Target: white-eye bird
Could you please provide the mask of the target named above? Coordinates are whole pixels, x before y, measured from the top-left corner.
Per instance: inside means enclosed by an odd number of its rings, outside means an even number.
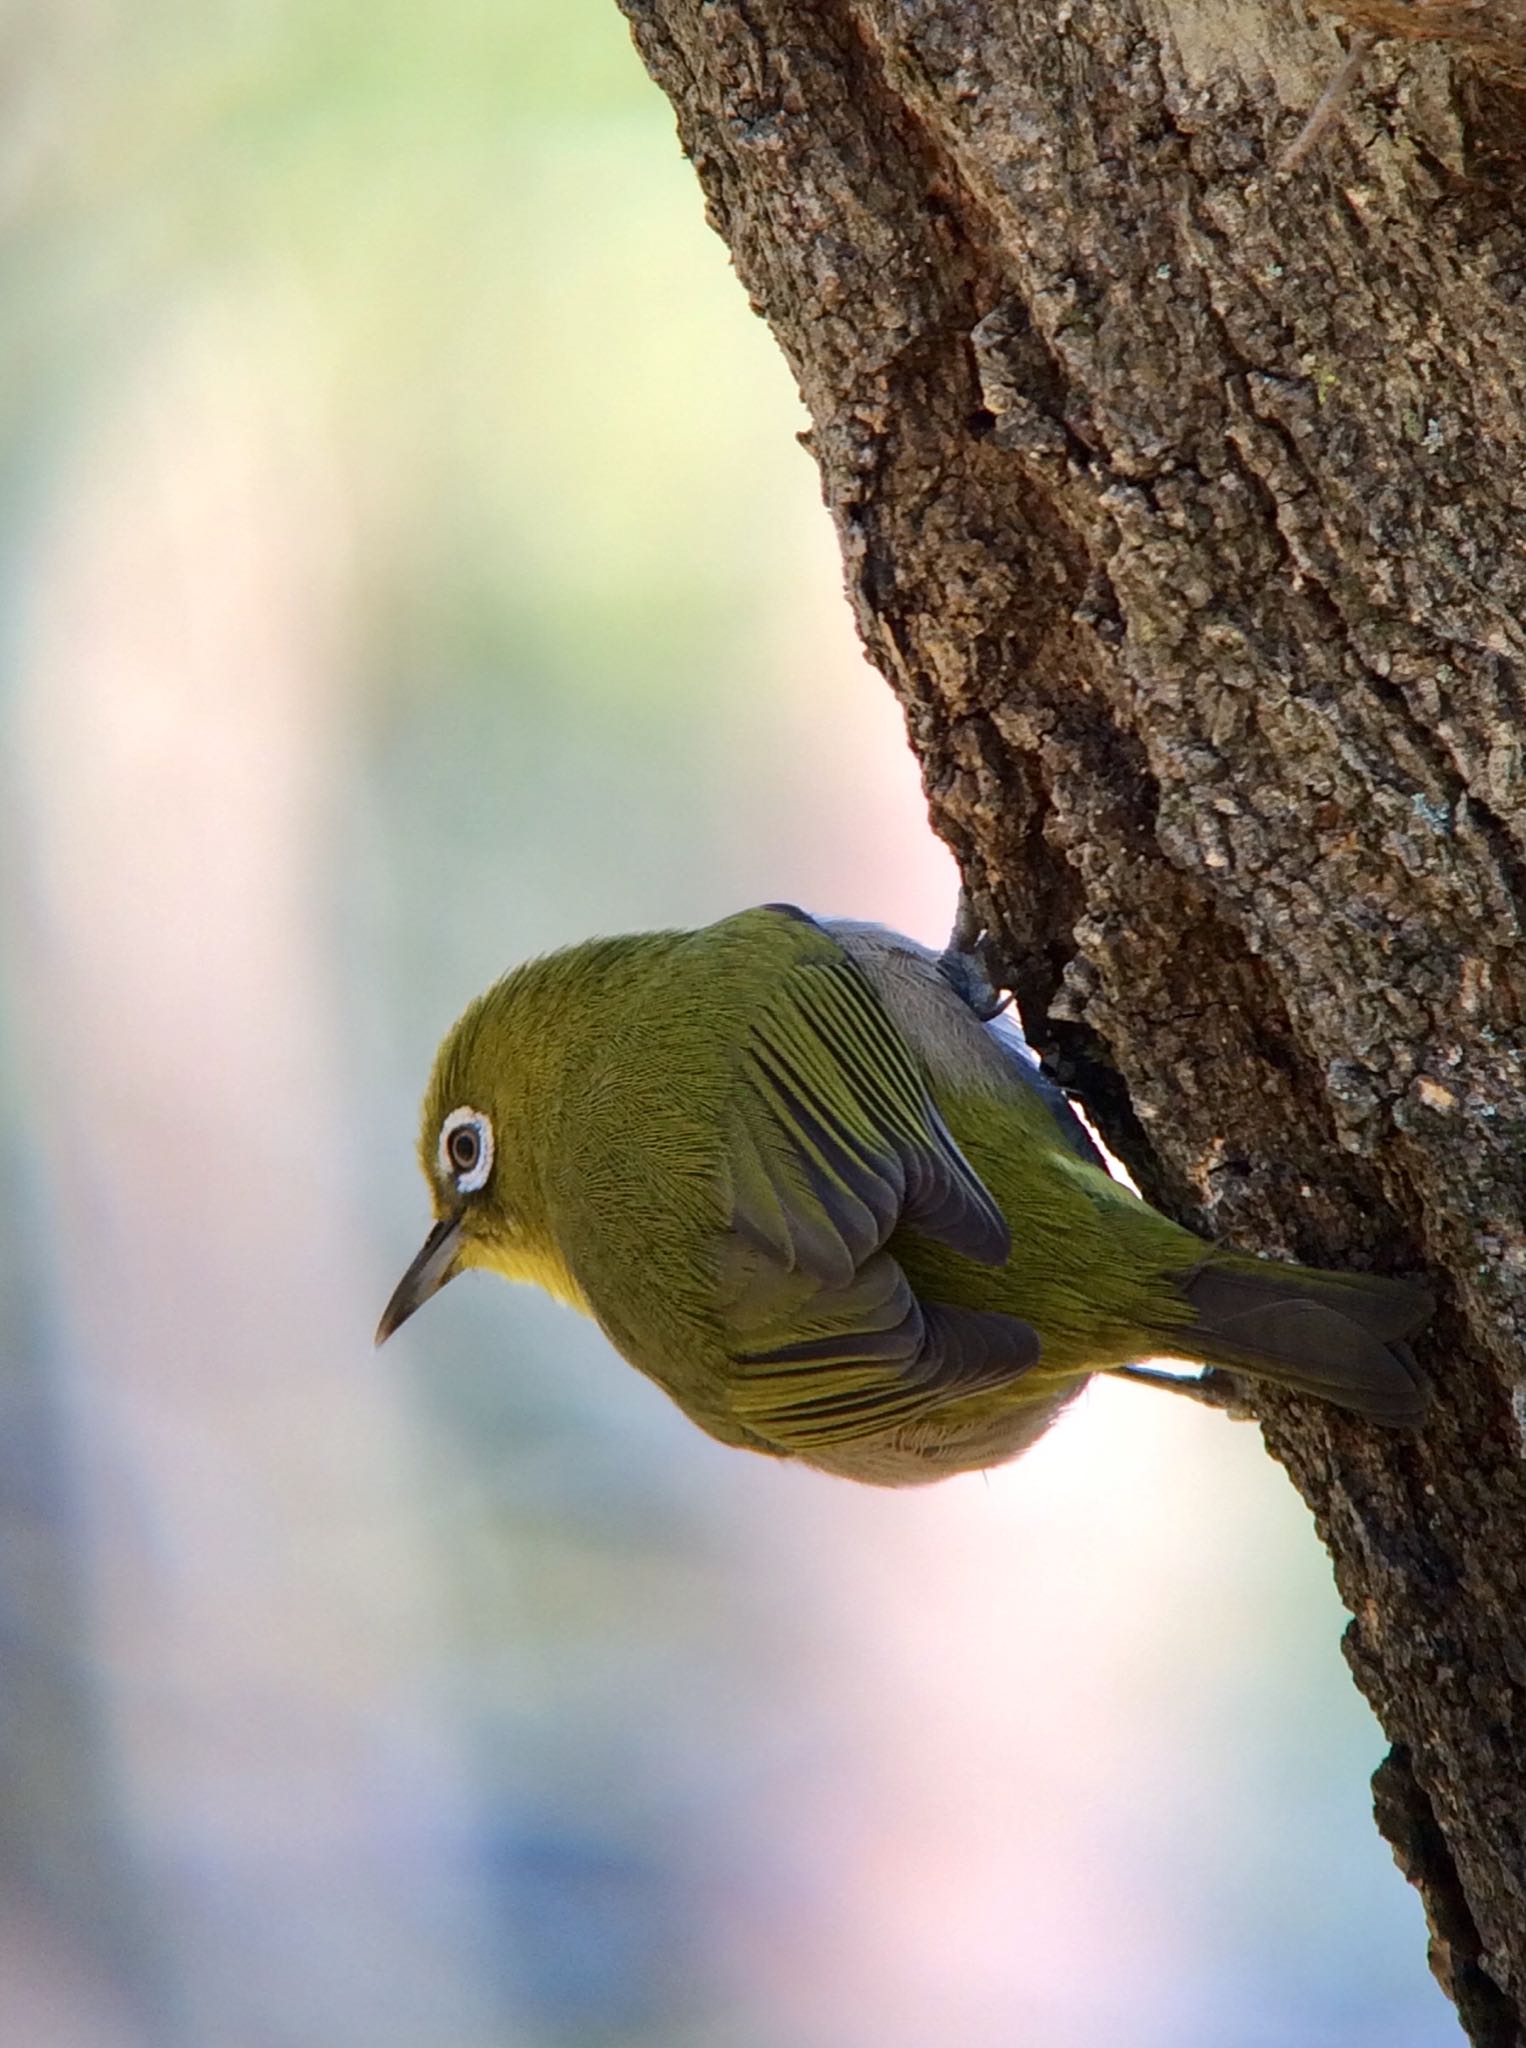
[[[471,1004],[441,1045],[424,1102],[420,1151],[437,1222],[381,1318],[380,1343],[455,1273],[476,1266],[537,1283],[594,1317],[618,1350],[715,1438],[876,1484],[914,1484],[1011,1459],[1032,1443],[1096,1371],[1129,1370],[1155,1354],[1227,1369],[1399,1426],[1421,1421],[1429,1393],[1406,1342],[1429,1316],[1431,1298],[1412,1282],[1273,1262],[1213,1245],[1160,1215],[1110,1176],[1063,1094],[1041,1074],[1014,1022],[990,1015],[974,954],[954,947],[942,955],[885,929],[769,905],[703,927],[591,941],[518,967]]]

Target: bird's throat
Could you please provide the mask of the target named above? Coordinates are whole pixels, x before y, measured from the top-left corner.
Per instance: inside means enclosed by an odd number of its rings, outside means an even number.
[[[589,1303],[572,1272],[554,1245],[516,1241],[507,1243],[485,1243],[476,1248],[471,1263],[481,1265],[515,1282],[533,1284],[585,1314],[592,1314]]]

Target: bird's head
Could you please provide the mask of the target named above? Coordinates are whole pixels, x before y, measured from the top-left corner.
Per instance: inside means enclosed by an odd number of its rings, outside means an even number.
[[[379,1346],[456,1274],[472,1266],[492,1266],[513,1274],[527,1266],[529,1212],[538,1206],[532,1198],[532,1168],[523,1143],[526,1095],[535,1089],[534,1060],[526,1060],[518,1040],[512,985],[502,982],[477,999],[454,1025],[438,1051],[420,1117],[419,1159],[430,1193],[435,1224],[386,1305],[375,1336]]]

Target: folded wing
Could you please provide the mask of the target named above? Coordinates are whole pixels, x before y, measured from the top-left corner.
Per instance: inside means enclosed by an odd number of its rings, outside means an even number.
[[[1003,1264],[1011,1247],[1006,1220],[946,1127],[914,1056],[862,973],[820,928],[805,926],[792,963],[759,1013],[741,1059],[727,1129],[731,1232],[722,1250],[719,1301],[737,1419],[756,1433],[795,1451],[883,1432],[954,1400],[1010,1383],[1038,1360],[1038,1339],[1018,1317],[919,1301],[886,1244],[897,1229],[914,1230],[983,1265]]]

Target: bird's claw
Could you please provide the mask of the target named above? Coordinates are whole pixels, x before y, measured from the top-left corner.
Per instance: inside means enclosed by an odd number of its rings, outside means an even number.
[[[990,1021],[1008,1007],[1012,997],[995,986],[987,960],[988,934],[968,888],[961,887],[954,925],[947,945],[938,962],[940,973],[983,1022]]]

